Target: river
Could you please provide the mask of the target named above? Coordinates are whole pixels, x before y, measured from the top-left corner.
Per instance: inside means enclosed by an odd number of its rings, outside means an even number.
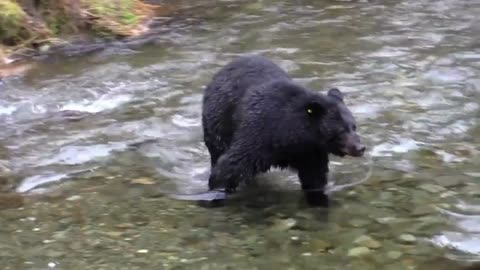
[[[480,130],[478,125],[480,92],[480,2],[474,0],[326,1],[305,0],[211,1],[195,1],[191,10],[195,16],[171,25],[149,44],[140,47],[116,46],[103,51],[75,57],[58,57],[39,62],[24,76],[0,81],[0,165],[9,172],[3,190],[14,190],[25,197],[24,206],[0,210],[0,265],[5,269],[351,269],[465,269],[480,260]],[[203,143],[200,119],[202,91],[215,72],[233,58],[244,53],[260,53],[272,59],[304,85],[322,91],[335,86],[347,94],[346,101],[357,119],[359,131],[368,148],[366,158],[331,158],[331,178],[334,185],[361,182],[333,193],[330,209],[307,208],[303,202],[298,182],[294,173],[275,171],[259,176],[258,186],[244,190],[224,207],[208,209],[189,201],[174,200],[163,193],[192,193],[205,191],[210,157]]]

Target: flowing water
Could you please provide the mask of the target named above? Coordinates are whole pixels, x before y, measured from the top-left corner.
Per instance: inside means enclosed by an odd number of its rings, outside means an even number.
[[[247,1],[225,0],[221,1],[196,1],[189,19],[180,19],[150,44],[139,48],[113,47],[101,52],[69,58],[53,59],[39,63],[23,77],[0,82],[0,164],[4,175],[1,179],[3,193],[15,191],[25,197],[21,207],[5,194],[0,212],[0,265],[6,269],[466,269],[480,259],[480,129],[478,125],[480,80],[480,4],[477,0],[321,1]],[[216,71],[233,58],[244,53],[261,53],[271,58],[302,84],[321,91],[334,86],[347,93],[346,101],[356,116],[361,134],[368,146],[367,158],[332,158],[331,178],[334,185],[366,181],[333,193],[330,209],[309,208],[304,204],[295,173],[276,171],[259,176],[257,187],[246,187],[224,207],[208,209],[189,201],[175,200],[164,193],[188,194],[205,191],[210,158],[203,143],[200,120],[202,89]]]

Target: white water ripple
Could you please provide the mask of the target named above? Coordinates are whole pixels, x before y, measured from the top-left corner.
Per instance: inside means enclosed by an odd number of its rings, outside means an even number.
[[[74,145],[62,147],[57,154],[50,158],[44,160],[40,165],[41,166],[56,164],[73,165],[77,165],[86,163],[101,158],[108,157],[112,151],[118,151],[126,149],[128,147],[127,143],[111,143],[107,144],[103,144],[87,145],[82,146]]]
[[[32,176],[24,179],[18,186],[16,189],[17,192],[22,193],[30,191],[40,186],[60,181],[68,176],[67,174],[63,174],[47,173],[49,174],[44,174]]]
[[[79,111],[83,112],[96,113],[107,110],[110,110],[120,106],[132,100],[132,95],[122,94],[124,95],[118,95],[113,97],[109,97],[108,95],[101,96],[101,97],[95,100],[84,100],[81,102],[72,102],[65,105],[61,108],[61,111]]]

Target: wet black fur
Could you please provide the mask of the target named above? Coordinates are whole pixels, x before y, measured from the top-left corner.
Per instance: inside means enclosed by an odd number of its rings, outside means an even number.
[[[202,119],[204,140],[211,157],[211,173],[209,180],[209,189],[225,189],[229,193],[234,192],[239,183],[253,179],[256,174],[268,171],[271,167],[290,168],[297,172],[308,202],[315,205],[324,205],[328,201],[323,191],[327,182],[328,166],[329,161],[328,154],[336,152],[335,143],[338,131],[354,128],[354,120],[347,120],[349,112],[342,118],[343,103],[340,91],[333,89],[326,95],[315,92],[293,82],[286,72],[269,60],[261,56],[243,56],[228,64],[217,73],[204,91]]]

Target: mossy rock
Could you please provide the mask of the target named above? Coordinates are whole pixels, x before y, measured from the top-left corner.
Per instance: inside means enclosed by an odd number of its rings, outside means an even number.
[[[8,45],[14,45],[21,40],[27,39],[31,36],[29,32],[25,26],[27,15],[19,5],[17,2],[8,0],[2,0],[0,3],[0,43]]]

